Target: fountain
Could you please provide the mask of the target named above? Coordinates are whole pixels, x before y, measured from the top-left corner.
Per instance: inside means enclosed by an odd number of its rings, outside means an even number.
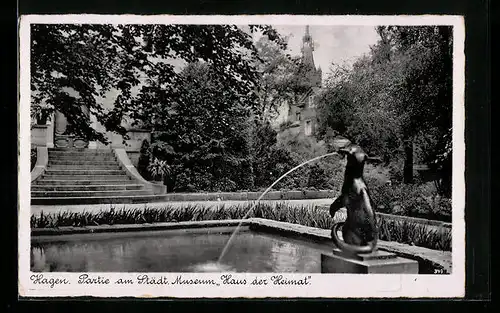
[[[340,154],[332,152],[301,163],[284,174],[269,186],[252,205],[241,220],[223,221],[170,223],[158,226],[124,225],[120,235],[115,226],[111,232],[88,226],[85,233],[54,236],[33,236],[32,241],[32,271],[76,271],[169,272],[226,272],[230,271],[259,272],[357,273],[418,273],[418,262],[402,258],[392,253],[377,250],[377,230],[372,227],[370,236],[366,229],[355,226],[352,222],[360,203],[344,196],[349,194],[343,186],[342,195],[333,202],[331,214],[340,207],[346,207],[348,214],[347,221],[334,225],[331,238],[315,234],[315,230],[304,226],[252,218],[247,218],[262,198],[282,179],[302,166],[323,158]],[[360,148],[351,147],[340,152],[348,157],[344,186],[350,181],[353,165],[362,155]],[[361,167],[356,170],[360,177],[354,177],[364,184]],[[299,236],[290,236],[291,227],[298,230]],[[308,233],[313,239],[304,239],[299,234]],[[337,230],[342,227],[342,240],[337,234]],[[265,229],[273,229],[274,233],[266,233]],[[375,216],[373,211],[371,218],[369,224],[374,220]],[[332,250],[332,239],[335,246]]]
[[[398,257],[396,254],[377,250],[378,231],[376,225],[375,211],[363,177],[364,164],[368,161],[379,161],[378,158],[369,157],[359,146],[351,144],[339,150],[341,155],[347,156],[347,162],[344,181],[341,195],[332,203],[331,212],[332,219],[336,211],[343,207],[347,207],[347,221],[336,223],[332,228],[332,239],[336,247],[331,254],[321,254],[322,272],[329,273],[339,272],[344,273],[409,273],[418,273],[418,262]],[[289,174],[305,165],[325,157],[340,154],[336,152],[333,152],[311,159],[300,164],[285,173],[269,186],[246,213],[242,220],[247,218],[256,205],[269,190]],[[238,232],[242,222],[240,222],[228,241],[215,265],[221,264],[229,246]],[[345,243],[338,238],[337,231],[342,226]],[[371,241],[365,240],[368,236]]]
[[[393,253],[377,251],[378,232],[374,207],[368,188],[363,177],[365,162],[380,162],[378,158],[369,157],[358,145],[350,145],[339,150],[339,152],[347,157],[347,162],[341,194],[332,204],[330,208],[330,213],[333,217],[336,211],[345,206],[347,214],[346,221],[334,224],[332,228],[332,239],[336,247],[331,254],[322,254],[322,272],[361,273],[418,273],[418,262],[401,258]],[[339,238],[338,231],[342,227],[343,241]]]

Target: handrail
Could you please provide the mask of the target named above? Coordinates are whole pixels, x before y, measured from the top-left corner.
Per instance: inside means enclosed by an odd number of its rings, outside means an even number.
[[[39,146],[38,148],[37,146],[37,157],[36,164],[32,171],[31,172],[31,182],[33,182],[40,177],[45,171],[47,167],[48,161],[48,148]]]
[[[140,182],[153,191],[153,193],[158,195],[165,194],[167,190],[165,185],[158,184],[154,184],[144,179],[137,170],[130,160],[124,148],[115,148],[113,150],[119,162],[121,167],[125,170],[128,176]]]

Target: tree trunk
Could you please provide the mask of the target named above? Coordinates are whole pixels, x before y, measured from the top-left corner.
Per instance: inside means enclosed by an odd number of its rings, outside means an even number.
[[[449,198],[451,198],[452,194],[452,158],[451,153],[443,163],[440,173],[441,179],[440,185],[440,189],[439,191],[442,196]]]
[[[413,183],[413,141],[410,139],[406,139],[404,142],[404,149],[405,157],[403,173],[403,182],[407,184]]]

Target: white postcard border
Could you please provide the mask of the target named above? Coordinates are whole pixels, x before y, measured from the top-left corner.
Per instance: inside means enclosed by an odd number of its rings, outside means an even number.
[[[156,16],[122,15],[34,15],[22,16],[20,20],[20,64],[19,145],[20,150],[18,171],[19,175],[18,201],[19,231],[19,296],[38,297],[56,297],[79,296],[112,297],[130,296],[147,298],[152,297],[194,298],[208,297],[219,298],[244,297],[254,298],[277,297],[296,297],[307,298],[316,297],[335,298],[354,297],[358,298],[427,297],[463,297],[465,292],[465,221],[464,217],[465,201],[465,111],[464,105],[465,71],[465,59],[464,50],[465,32],[464,19],[459,16],[435,16],[431,15],[413,16],[311,16],[289,15],[205,16],[178,16],[160,15]],[[47,279],[53,278],[66,279],[73,283],[69,285],[38,285],[33,283],[33,275],[41,274],[30,272],[30,180],[29,159],[30,135],[30,25],[34,23],[89,23],[122,24],[130,23],[145,24],[161,23],[194,24],[223,24],[322,25],[453,25],[454,61],[453,80],[453,130],[452,251],[453,271],[448,275],[387,275],[379,274],[361,275],[339,274],[267,274],[233,273],[234,278],[251,280],[257,276],[271,280],[272,276],[282,275],[287,279],[302,279],[306,276],[310,276],[309,285],[301,286],[277,285],[270,284],[266,286],[240,286],[230,285],[210,286],[188,285],[130,285],[102,284],[92,285],[78,284],[78,276],[83,273],[41,273]],[[102,276],[113,282],[119,279],[137,279],[137,275],[164,276],[172,281],[179,275],[186,279],[219,279],[222,274],[184,273],[87,273],[93,277]]]

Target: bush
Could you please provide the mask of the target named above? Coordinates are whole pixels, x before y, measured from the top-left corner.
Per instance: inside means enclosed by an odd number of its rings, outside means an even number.
[[[151,180],[152,178],[148,169],[150,162],[151,157],[150,144],[148,140],[144,139],[141,146],[137,169],[139,173],[143,178],[147,180]]]
[[[30,170],[32,171],[36,164],[37,158],[37,149],[35,148],[31,148],[31,168]]]
[[[167,162],[163,160],[159,160],[158,158],[154,158],[149,164],[147,168],[147,169],[149,173],[153,179],[161,179],[162,182],[166,176],[170,174],[171,170],[171,168],[167,163]]]
[[[158,133],[151,147],[147,141],[143,142],[138,170],[145,177],[151,178],[147,169],[153,155],[168,162],[172,169],[171,173],[165,180],[168,189],[181,192],[190,191],[194,192],[207,191],[215,191],[230,192],[240,190],[265,190],[280,177],[288,171],[301,163],[310,159],[327,153],[324,143],[317,142],[315,139],[301,135],[287,134],[278,135],[268,122],[253,120],[249,128],[248,134],[242,132],[239,137],[232,141],[220,141],[215,140],[207,145],[206,149],[195,150],[191,152],[180,149],[176,150],[171,146],[173,138],[167,138],[165,134]],[[327,158],[307,165],[291,173],[275,186],[276,190],[331,189],[340,191],[343,174],[343,163],[331,158]],[[249,147],[235,148],[236,146],[249,143]],[[227,153],[229,148],[236,153]]]
[[[308,180],[308,187],[310,187],[316,189],[327,189],[329,188],[328,183],[329,179],[326,172],[327,170],[323,164],[314,164],[310,166],[310,168]]]
[[[396,162],[391,162],[388,167],[389,170],[390,180],[395,183],[402,183],[403,181],[403,162],[401,161],[394,161]]]
[[[426,185],[418,184],[412,184],[372,185],[367,182],[371,192],[371,196],[379,212],[400,215],[451,222],[451,212],[452,214],[451,200],[446,198],[440,197],[437,193],[430,190]]]
[[[237,190],[237,186],[235,182],[232,180],[226,177],[225,177],[215,183],[215,188],[216,190],[221,192],[225,191],[229,192],[233,192]]]
[[[310,189],[327,189],[340,191],[343,178],[344,165],[342,161],[331,157],[328,157],[303,166],[292,173],[276,186],[277,189],[303,189],[301,190]],[[287,155],[281,159],[288,161],[277,164],[271,161],[271,164],[276,164],[275,168],[281,174],[302,163],[311,159],[329,153],[324,142],[318,142],[315,138],[305,136],[301,133],[295,134],[292,132],[285,132],[278,135],[277,149],[280,149],[282,155]]]

